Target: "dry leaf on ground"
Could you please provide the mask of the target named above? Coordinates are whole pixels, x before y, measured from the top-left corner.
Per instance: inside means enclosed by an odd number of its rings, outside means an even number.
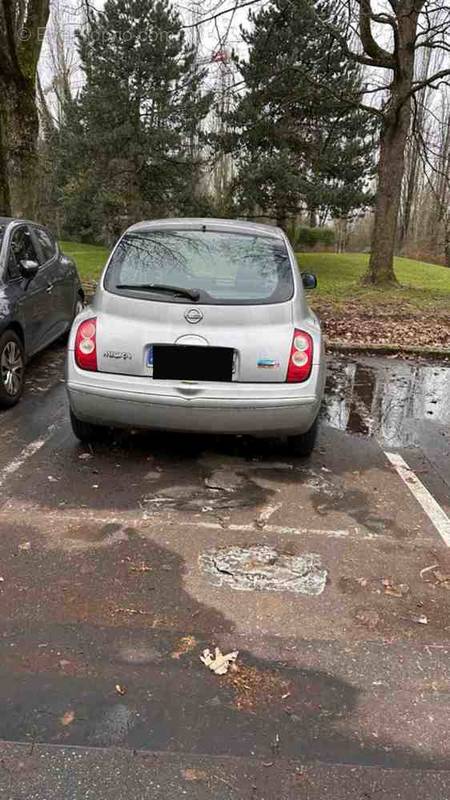
[[[192,636],[185,636],[180,639],[178,643],[178,648],[170,655],[174,659],[180,659],[182,655],[186,654],[194,649],[197,643],[196,639]]]
[[[236,661],[239,651],[234,651],[224,655],[217,646],[215,649],[214,656],[209,649],[205,649],[199,659],[212,671],[218,675],[223,675],[227,673],[230,665]]]
[[[382,584],[384,588],[384,594],[393,597],[397,598],[401,598],[407,594],[408,594],[410,590],[408,584],[396,584],[390,579],[383,579]]]
[[[69,710],[64,713],[60,720],[61,724],[65,727],[69,725],[73,722],[75,718],[75,714],[73,710]]]
[[[194,768],[186,768],[181,770],[182,777],[187,781],[200,781],[208,779],[208,775],[205,771]]]

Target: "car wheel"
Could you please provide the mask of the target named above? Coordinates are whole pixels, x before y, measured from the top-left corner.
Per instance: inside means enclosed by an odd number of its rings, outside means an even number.
[[[85,422],[76,417],[72,410],[70,410],[70,418],[72,429],[74,434],[81,442],[86,443],[100,441],[105,438],[106,428],[100,425],[97,425]]]
[[[16,404],[19,400],[23,392],[24,382],[25,361],[23,344],[17,334],[14,331],[10,330],[2,334],[0,338],[0,407],[7,408]]]
[[[288,447],[291,454],[297,456],[305,458],[309,457],[313,452],[316,442],[318,431],[318,419],[317,417],[309,430],[303,434],[288,437]]]

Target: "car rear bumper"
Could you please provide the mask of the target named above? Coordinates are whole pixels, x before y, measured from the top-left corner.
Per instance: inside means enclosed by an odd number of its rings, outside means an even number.
[[[306,432],[312,425],[318,413],[323,393],[324,369],[315,365],[310,379],[304,384],[203,384],[157,381],[144,377],[130,377],[106,373],[86,373],[69,365],[67,385],[71,409],[78,418],[86,422],[113,426],[191,432],[266,435],[293,435]]]

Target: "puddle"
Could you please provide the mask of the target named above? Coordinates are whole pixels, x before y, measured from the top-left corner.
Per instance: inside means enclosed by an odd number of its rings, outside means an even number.
[[[231,471],[217,470],[200,483],[171,486],[159,490],[152,495],[147,495],[142,502],[144,513],[169,510],[211,511],[217,509],[229,509],[253,507],[261,504],[267,499],[268,491],[250,480]]]
[[[285,555],[267,546],[255,546],[247,548],[233,547],[209,551],[198,558],[203,571],[214,577],[217,586],[228,585],[237,590],[246,591],[286,591],[314,596],[321,594],[325,588],[328,572],[322,568],[320,556],[315,554],[304,554],[300,556]]]
[[[89,736],[89,743],[94,746],[106,747],[120,744],[125,741],[127,736],[135,721],[135,715],[123,704],[117,704],[100,712],[98,720],[94,724]]]
[[[425,365],[416,365],[405,362],[390,363],[385,360],[369,363],[363,360],[357,362],[342,358],[334,358],[328,365],[328,374],[326,392],[321,418],[332,427],[355,434],[376,438],[381,442],[393,447],[409,447],[418,445],[421,427],[431,422],[446,426],[450,426],[450,368]]]

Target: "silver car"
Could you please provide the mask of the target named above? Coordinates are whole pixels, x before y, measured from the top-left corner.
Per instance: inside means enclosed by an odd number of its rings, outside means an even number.
[[[308,306],[303,288],[316,286],[315,276],[298,272],[295,256],[284,233],[279,228],[242,221],[211,219],[177,219],[138,223],[127,230],[112,251],[93,300],[74,321],[68,345],[67,386],[74,434],[83,442],[98,438],[106,426],[189,432],[287,437],[292,450],[300,455],[309,455],[314,447],[318,415],[325,383],[324,347],[318,319]]]

